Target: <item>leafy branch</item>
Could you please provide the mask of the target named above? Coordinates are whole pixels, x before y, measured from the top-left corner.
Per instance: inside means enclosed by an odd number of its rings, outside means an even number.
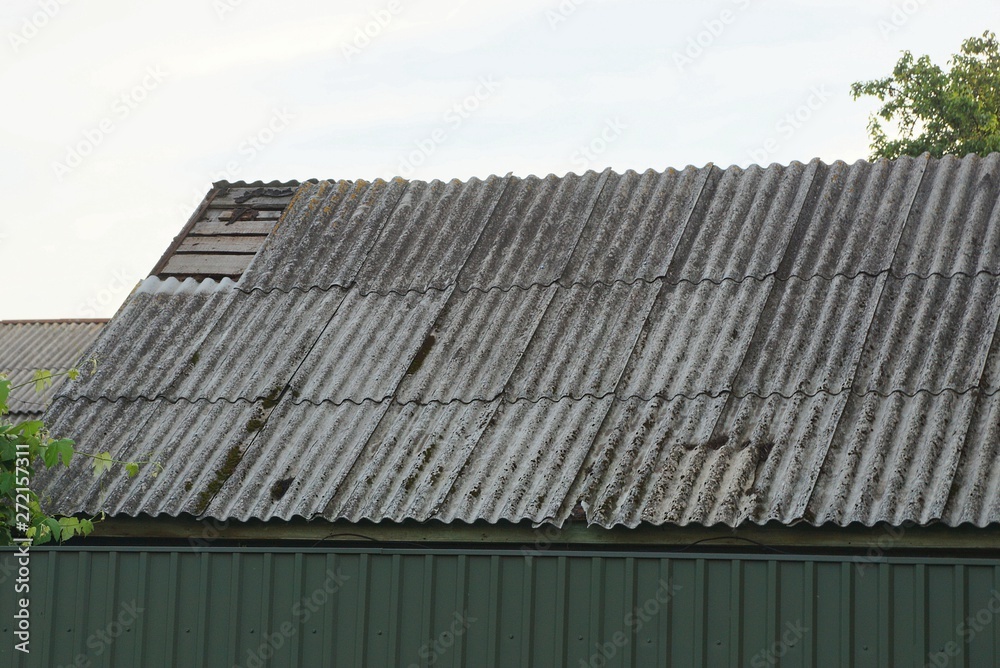
[[[904,51],[890,76],[852,84],[851,91],[854,99],[866,96],[875,97],[882,105],[869,119],[868,129],[871,139],[871,157],[894,159],[904,155],[917,156],[926,152],[936,157],[948,154],[961,156],[970,153],[983,155],[1000,150],[1000,46],[994,33],[987,31],[981,36],[964,40],[960,52],[949,59],[950,70],[935,65],[926,54],[916,59],[910,51]]]
[[[48,516],[42,507],[40,499],[30,485],[38,461],[50,470],[61,464],[68,468],[75,454],[91,458],[95,477],[120,465],[129,477],[137,476],[142,465],[149,465],[152,469],[150,475],[154,477],[164,468],[160,463],[147,460],[126,461],[113,458],[109,452],[91,453],[78,450],[74,441],[67,438],[52,438],[42,420],[30,420],[15,424],[8,419],[9,411],[8,401],[13,390],[33,385],[37,394],[51,387],[56,378],[65,376],[72,380],[79,378],[81,372],[75,368],[64,371],[39,370],[34,373],[32,381],[15,386],[4,376],[0,374],[0,545],[13,545],[15,529],[36,544],[43,544],[50,541],[64,541],[76,535],[87,536],[93,531],[95,522],[103,520],[104,514],[90,518]],[[96,360],[92,360],[92,374],[96,369]]]

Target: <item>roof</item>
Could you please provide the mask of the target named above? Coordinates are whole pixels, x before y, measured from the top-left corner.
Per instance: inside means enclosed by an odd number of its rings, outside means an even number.
[[[238,280],[268,235],[273,230],[299,184],[295,181],[263,183],[258,181],[250,184],[243,182],[232,184],[225,182],[216,183],[180,233],[157,263],[151,274],[163,278],[174,277],[180,279],[229,278]]]
[[[8,400],[10,413],[7,417],[15,422],[38,418],[52,399],[62,382],[63,378],[58,378],[40,394],[36,393],[33,382],[35,370],[47,370],[58,373],[74,367],[80,359],[82,354],[93,342],[107,320],[22,320],[0,321],[0,373],[8,377],[14,387]]]
[[[330,181],[302,183],[237,282],[151,277],[133,294],[90,350],[102,361],[95,376],[65,387],[48,414],[57,431],[124,460],[158,460],[166,468],[158,477],[105,474],[99,481],[72,468],[48,480],[59,512],[108,512],[122,516],[190,514],[225,519],[425,520],[554,523],[580,518],[595,525],[795,523],[990,524],[1000,519],[1000,199],[1000,155],[889,160],[676,170],[457,181]],[[252,186],[221,186],[234,201]]]

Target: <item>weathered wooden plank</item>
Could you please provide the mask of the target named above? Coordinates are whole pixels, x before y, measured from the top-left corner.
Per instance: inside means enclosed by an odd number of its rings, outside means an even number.
[[[241,221],[264,220],[277,221],[284,212],[280,209],[256,209],[252,207],[239,207],[235,208],[210,208],[206,210],[202,220],[218,221],[231,224],[234,214],[238,212]]]
[[[264,242],[266,235],[246,236],[215,235],[209,236],[189,236],[180,244],[177,253],[245,253],[254,254]]]
[[[174,254],[159,275],[164,276],[206,275],[213,276],[228,276],[235,277],[241,275],[253,257],[253,254]]]
[[[287,205],[297,188],[293,187],[265,187],[252,188],[232,188],[215,198],[212,202],[212,207],[233,207],[240,206],[247,207],[280,209]]]
[[[243,220],[230,224],[218,221],[198,221],[191,230],[191,234],[202,235],[267,235],[275,228],[277,220]]]
[[[269,234],[274,228],[284,211],[278,210],[259,210],[250,208],[228,209],[214,209],[210,208],[195,225],[191,232],[197,234]],[[234,214],[239,217],[233,221]]]

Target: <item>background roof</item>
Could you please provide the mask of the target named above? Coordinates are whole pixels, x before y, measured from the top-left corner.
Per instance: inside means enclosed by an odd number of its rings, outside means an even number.
[[[15,388],[8,399],[9,417],[13,422],[36,418],[41,415],[64,380],[58,377],[50,387],[40,394],[36,392],[33,385],[21,386],[32,382],[35,370],[65,371],[75,366],[86,348],[90,346],[107,320],[67,320],[63,321],[0,321],[0,373],[8,377]]]
[[[150,277],[135,292],[89,352],[101,359],[97,374],[67,387],[48,414],[57,431],[124,460],[158,460],[166,468],[159,476],[81,475],[84,461],[52,478],[48,487],[59,512],[108,510],[115,515],[192,513],[214,517],[553,522],[579,518],[601,525],[787,523],[990,523],[1000,519],[1000,335],[1000,155],[978,157],[738,168],[715,168],[458,181],[326,181],[301,184],[275,227],[237,282]],[[240,198],[252,186],[226,188],[226,197]]]

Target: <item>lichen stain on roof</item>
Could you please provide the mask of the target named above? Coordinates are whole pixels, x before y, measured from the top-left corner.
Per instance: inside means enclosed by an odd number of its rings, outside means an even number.
[[[64,388],[47,416],[56,430],[123,459],[158,459],[166,467],[159,476],[98,482],[72,469],[44,479],[59,512],[94,512],[99,506],[119,515],[193,514],[225,519],[321,517],[330,519],[565,522],[579,512],[596,525],[903,522],[986,525],[1000,520],[1000,185],[1000,156],[889,161],[676,170],[454,181],[332,181],[300,183],[238,280],[146,280],[91,348],[103,359],[97,376]],[[234,202],[258,184],[218,184]]]

